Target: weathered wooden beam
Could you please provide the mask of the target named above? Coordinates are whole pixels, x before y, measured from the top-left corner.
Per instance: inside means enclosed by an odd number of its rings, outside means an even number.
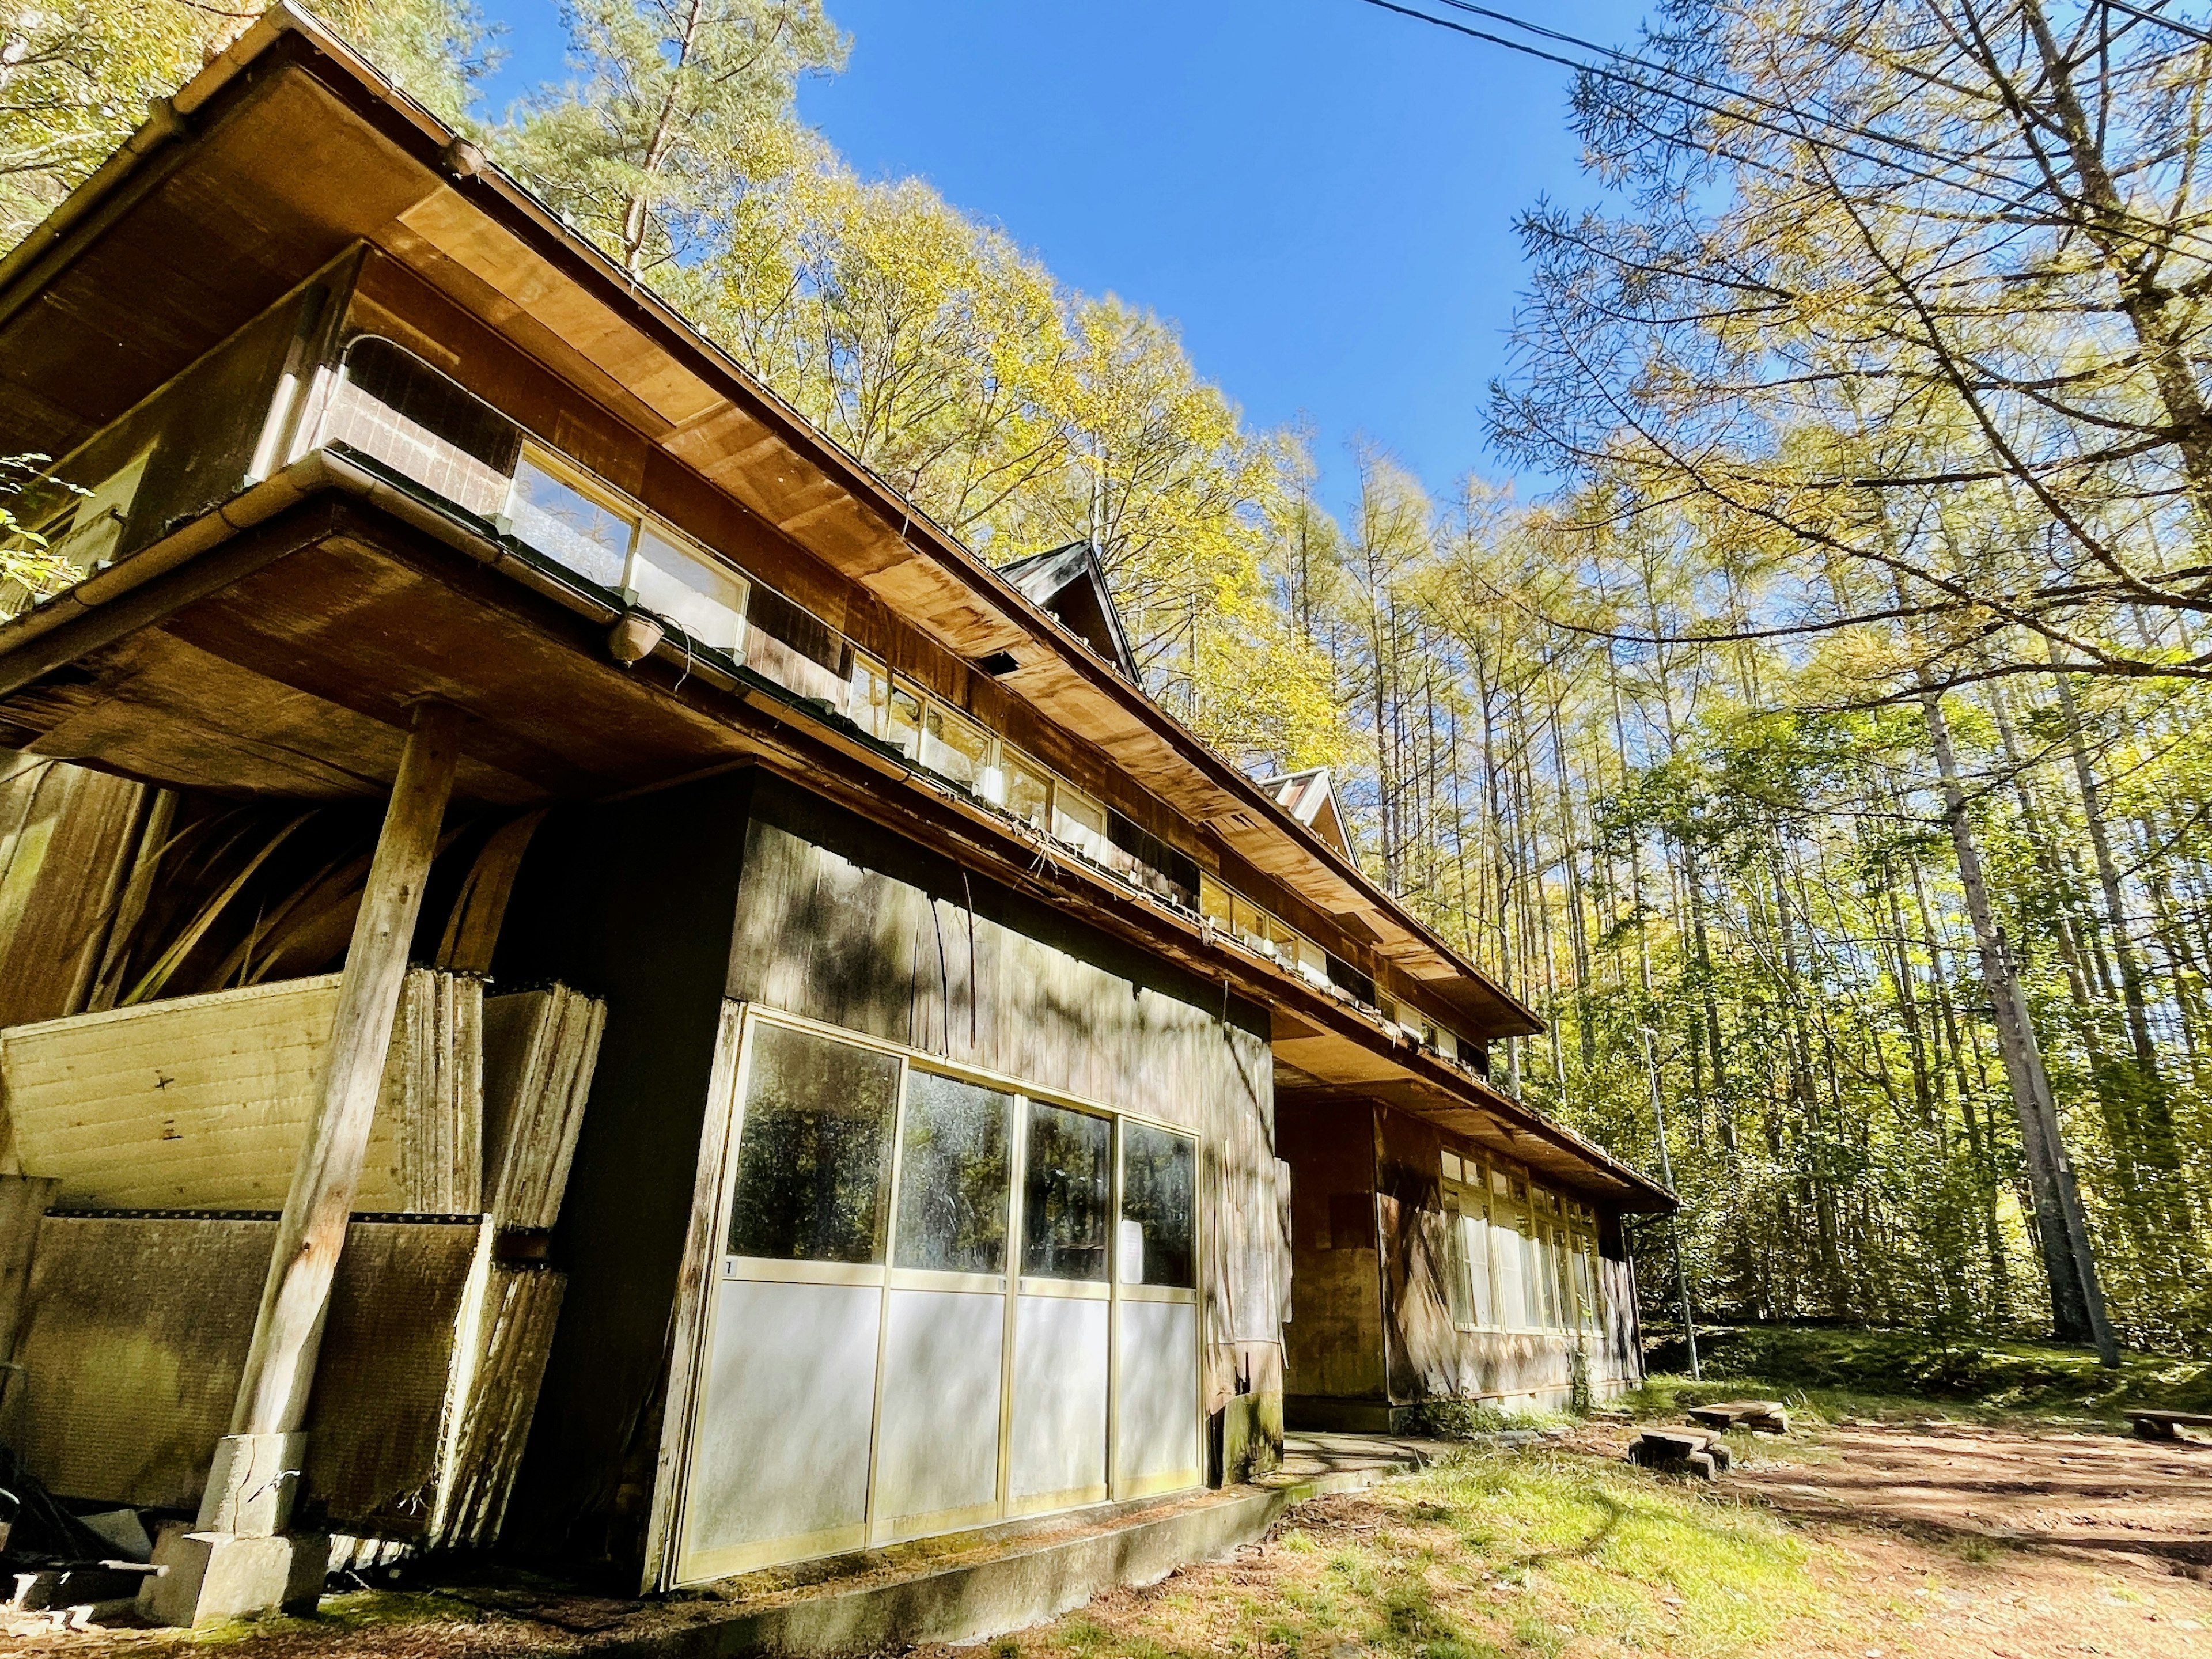
[[[303,1421],[330,1290],[361,1176],[422,893],[458,764],[460,712],[443,703],[418,704],[375,852],[348,954],[316,1111],[287,1197],[233,1420],[233,1435],[279,1435],[297,1431]]]

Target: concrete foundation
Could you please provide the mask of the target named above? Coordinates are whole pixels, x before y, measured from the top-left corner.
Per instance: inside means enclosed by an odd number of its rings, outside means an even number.
[[[769,1652],[791,1659],[895,1650],[924,1644],[976,1642],[1054,1620],[1112,1588],[1150,1584],[1192,1563],[1221,1557],[1260,1539],[1295,1504],[1318,1496],[1361,1489],[1420,1467],[1443,1449],[1425,1444],[1295,1437],[1285,1449],[1285,1471],[1256,1484],[1144,1505],[1109,1516],[1064,1517],[1037,1529],[1002,1532],[992,1541],[941,1564],[897,1565],[856,1557],[847,1567],[851,1576],[793,1585],[787,1570],[726,1581],[712,1591],[718,1603],[665,1603],[638,1613],[636,1622],[593,1637],[593,1659],[714,1659]]]
[[[146,1580],[137,1595],[138,1612],[155,1624],[197,1628],[276,1611],[311,1615],[318,1604],[328,1568],[331,1541],[325,1534],[294,1534],[259,1537],[191,1530],[175,1523],[163,1528],[152,1557],[158,1572]]]

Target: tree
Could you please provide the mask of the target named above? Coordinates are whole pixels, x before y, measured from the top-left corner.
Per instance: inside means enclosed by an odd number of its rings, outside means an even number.
[[[1517,458],[1621,480],[1646,505],[1691,493],[1717,533],[1793,549],[1800,574],[1771,586],[1762,626],[1835,627],[1896,608],[1910,617],[1937,680],[2062,665],[2108,674],[2212,676],[2202,622],[2212,603],[2212,430],[2203,371],[2211,237],[2203,163],[2212,46],[2145,12],[2033,0],[1673,0],[1637,64],[1582,76],[1575,116],[1602,174],[1630,198],[1627,212],[1574,218],[1542,208],[1522,222],[1534,283],[1519,321],[1520,374],[1494,397],[1498,434]],[[1872,576],[1870,610],[1828,580],[1838,562]],[[1960,496],[1975,502],[1973,532],[1937,522]]]
[[[502,155],[555,207],[635,276],[697,257],[713,243],[720,220],[752,181],[785,171],[799,141],[792,115],[798,78],[841,66],[846,45],[817,0],[568,0],[562,9],[575,81],[530,96],[498,137]]]
[[[149,101],[167,95],[200,70],[206,58],[252,24],[257,11],[188,0],[62,0],[60,3],[17,2],[0,9],[0,247],[12,246],[147,118]],[[493,35],[470,0],[332,0],[321,12],[341,33],[443,119],[459,121],[492,55]]]

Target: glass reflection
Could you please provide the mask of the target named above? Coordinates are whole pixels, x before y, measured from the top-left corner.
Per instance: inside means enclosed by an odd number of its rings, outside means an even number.
[[[1194,1152],[1189,1137],[1125,1120],[1123,1126],[1123,1180],[1120,1277],[1124,1283],[1194,1289]]]
[[[883,1260],[894,1114],[900,1064],[894,1056],[783,1027],[761,1024],[754,1026],[727,1247],[733,1255],[773,1260],[878,1264]]]
[[[1111,1200],[1111,1127],[1109,1121],[1046,1103],[1030,1102],[1024,1191],[1023,1273],[1032,1276],[1100,1282],[1108,1279],[1107,1236]]]
[[[519,539],[604,587],[617,590],[623,586],[634,527],[631,522],[580,492],[526,458],[517,466],[509,507],[514,534]]]
[[[909,1071],[901,1163],[895,1264],[900,1267],[990,1274],[1005,1271],[1012,1097],[916,1068]]]

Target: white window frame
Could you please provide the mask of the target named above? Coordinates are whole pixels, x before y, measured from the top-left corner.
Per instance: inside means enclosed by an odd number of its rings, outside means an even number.
[[[642,540],[648,530],[680,555],[693,557],[738,586],[737,627],[730,654],[742,660],[748,625],[753,580],[744,571],[574,461],[526,434],[497,526],[504,532],[511,532],[524,465],[531,465],[629,526],[629,539],[622,553],[623,579],[618,590],[625,604],[637,605],[640,594],[636,580]],[[550,552],[537,550],[556,563],[562,562]]]

